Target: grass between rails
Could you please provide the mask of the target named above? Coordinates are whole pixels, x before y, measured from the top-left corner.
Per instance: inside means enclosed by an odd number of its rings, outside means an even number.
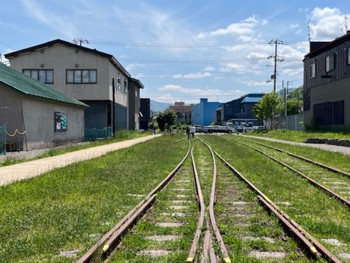
[[[149,192],[172,170],[183,157],[187,150],[187,142],[178,137],[163,136],[153,140],[111,153],[102,157],[72,165],[64,168],[55,170],[39,177],[5,186],[0,188],[0,262],[74,262],[77,258],[67,258],[60,256],[60,251],[79,250],[78,256],[84,254],[88,249],[92,245],[133,207],[139,202],[141,198],[127,196],[128,193],[145,195]]]
[[[235,142],[238,137],[232,136],[205,136],[204,139],[219,153],[268,196],[273,202],[287,202],[291,205],[282,206],[280,207],[308,231],[318,239],[326,238],[339,240],[343,245],[338,247],[327,244],[323,242],[323,244],[335,254],[343,252],[350,253],[350,224],[349,209],[336,200],[331,198],[320,190],[312,186],[303,179],[272,161],[252,150]]]
[[[158,194],[156,202],[152,208],[128,234],[123,238],[122,242],[115,253],[109,258],[109,262],[150,263],[154,262],[163,263],[179,263],[185,262],[192,242],[194,232],[196,228],[198,209],[195,199],[195,193],[193,176],[190,157],[188,158],[178,173],[165,189]],[[156,236],[160,237],[166,235],[177,236],[179,239],[158,241],[149,239],[149,237]],[[146,254],[145,251],[152,251],[170,251],[168,255],[153,257]],[[165,222],[170,223],[180,223],[183,225],[176,227],[162,227],[156,224]],[[186,203],[172,203],[179,200],[178,194],[186,196],[181,198]],[[184,206],[180,209],[175,209],[170,206]],[[182,215],[177,214],[180,212]]]
[[[264,130],[258,131],[260,130],[249,132],[248,135],[265,137],[278,139],[290,141],[302,142],[306,140],[304,139],[311,138],[317,138],[338,139],[345,139],[350,140],[350,133],[342,132],[312,132],[302,131],[286,130],[282,130],[278,129],[279,130]]]
[[[312,148],[305,146],[297,146],[289,145],[284,143],[274,142],[252,138],[244,138],[242,137],[238,139],[243,142],[245,141],[253,141],[271,146],[285,150],[294,154],[308,158],[322,163],[339,169],[350,173],[350,168],[349,164],[350,160],[350,155],[334,152],[327,151],[319,149]]]
[[[285,233],[276,216],[266,211],[262,206],[258,204],[257,195],[242,181],[232,174],[232,173],[217,157],[218,178],[217,191],[217,202],[215,208],[217,221],[219,224],[219,228],[222,233],[227,250],[228,249],[232,262],[269,262],[274,261],[270,258],[262,259],[258,259],[249,255],[250,251],[286,252],[286,257],[274,260],[281,262],[312,262],[317,261],[306,256],[308,253],[300,249],[296,241]],[[245,202],[245,206],[238,207],[233,209],[232,202]],[[236,216],[237,211],[242,217]],[[244,213],[248,215],[243,217]],[[269,239],[274,241],[267,241]],[[251,239],[246,237],[252,237]]]
[[[79,150],[118,142],[137,138],[146,136],[152,134],[149,132],[141,133],[137,131],[124,130],[116,133],[114,137],[93,141],[88,141],[88,142],[65,145],[49,149],[43,153],[36,156],[32,158],[20,158],[8,156],[1,161],[0,159],[0,166],[6,166],[32,160],[45,158]]]

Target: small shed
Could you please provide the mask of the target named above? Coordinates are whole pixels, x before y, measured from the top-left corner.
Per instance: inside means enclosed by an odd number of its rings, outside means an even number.
[[[72,142],[82,141],[84,137],[84,111],[87,105],[50,87],[35,80],[1,63],[0,64],[0,126],[4,128],[6,135],[0,137],[6,139],[0,141],[0,147],[6,145],[8,151],[17,150],[30,150],[51,147]]]

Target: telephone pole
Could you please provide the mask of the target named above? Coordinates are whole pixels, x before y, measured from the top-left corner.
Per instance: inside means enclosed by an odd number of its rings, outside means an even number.
[[[269,44],[275,44],[275,52],[274,56],[267,57],[270,59],[273,58],[274,60],[274,73],[271,77],[271,80],[272,78],[274,83],[273,88],[274,93],[276,90],[277,70],[277,62],[282,62],[283,60],[282,58],[278,58],[277,53],[277,45],[282,44],[283,44],[283,41],[279,40],[271,40]]]

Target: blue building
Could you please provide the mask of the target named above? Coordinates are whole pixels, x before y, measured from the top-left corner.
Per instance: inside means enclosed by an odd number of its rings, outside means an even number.
[[[199,104],[195,104],[193,107],[192,114],[192,124],[195,125],[209,125],[214,122],[216,121],[216,109],[221,106],[221,103],[217,102],[208,102],[208,98],[201,98]]]
[[[258,125],[257,121],[252,111],[252,110],[256,103],[258,103],[264,95],[263,93],[252,93],[243,96],[239,98],[228,102],[223,104],[216,109],[216,123],[221,124],[228,121],[235,121],[242,122],[240,121],[252,122],[256,125]]]

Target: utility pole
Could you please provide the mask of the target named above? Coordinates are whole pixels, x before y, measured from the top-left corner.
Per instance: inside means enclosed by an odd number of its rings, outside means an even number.
[[[112,129],[113,137],[115,137],[115,82],[113,77],[112,79],[112,114],[111,114],[113,119],[112,120]]]
[[[282,62],[283,60],[284,59],[279,59],[277,55],[277,45],[282,44],[283,44],[283,41],[277,40],[271,40],[269,44],[275,44],[275,52],[274,56],[270,56],[268,57],[269,59],[273,58],[274,60],[274,73],[271,77],[272,80],[273,78],[273,83],[274,83],[273,87],[273,91],[276,92],[276,88],[277,72],[277,62]]]

